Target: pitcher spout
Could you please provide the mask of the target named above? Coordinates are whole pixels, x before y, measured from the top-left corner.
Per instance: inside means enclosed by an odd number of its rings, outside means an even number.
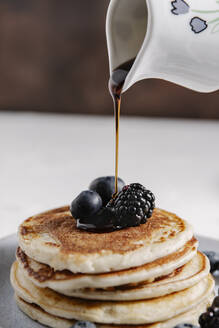
[[[140,80],[148,78],[154,78],[163,79],[200,92],[211,92],[219,89],[219,62],[218,21],[217,17],[210,20],[209,15],[217,15],[218,11],[218,2],[202,0],[180,0],[176,1],[166,0],[111,0],[107,14],[106,29],[109,58],[110,73],[117,68],[126,62],[133,60],[133,64],[126,78],[122,91],[124,92],[135,83]],[[210,24],[214,24],[215,24],[212,29]]]
[[[154,48],[149,46],[153,41],[152,19],[153,15],[153,8],[151,0],[111,0],[108,10],[106,24],[106,31],[109,60],[110,76],[114,70],[126,63],[132,62],[132,65],[123,85],[122,92],[124,92],[139,80],[149,78],[157,77],[156,69],[156,63],[154,63]]]

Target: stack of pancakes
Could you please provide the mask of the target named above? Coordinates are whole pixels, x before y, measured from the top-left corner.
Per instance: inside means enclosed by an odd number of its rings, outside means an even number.
[[[97,327],[140,327],[167,328],[183,322],[197,324],[199,315],[206,310],[213,298],[214,282],[209,272],[209,263],[205,255],[197,251],[198,242],[193,235],[193,231],[190,225],[185,221],[173,214],[159,209],[155,209],[151,218],[143,225],[107,233],[96,233],[78,230],[67,206],[31,217],[22,223],[19,229],[19,246],[17,250],[17,261],[13,264],[11,272],[11,280],[15,293],[15,298],[20,309],[33,319],[51,327],[70,328],[76,320],[84,320],[96,323]]]

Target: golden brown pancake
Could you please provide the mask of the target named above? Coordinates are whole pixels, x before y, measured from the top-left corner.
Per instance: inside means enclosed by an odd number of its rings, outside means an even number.
[[[90,273],[97,273],[121,270],[151,262],[161,257],[171,254],[181,247],[192,238],[193,232],[191,226],[185,221],[181,219],[174,214],[159,209],[155,209],[152,216],[146,223],[139,226],[106,233],[93,233],[77,229],[75,220],[69,211],[69,207],[64,207],[40,214],[29,218],[20,226],[19,233],[19,242],[21,247],[28,256],[40,262],[45,263],[57,270],[67,269],[73,272]]]
[[[122,301],[146,299],[159,297],[191,287],[199,282],[207,276],[210,268],[209,261],[204,254],[199,252],[193,258],[181,267],[176,269],[168,275],[158,277],[152,281],[142,281],[139,283],[133,283],[124,285],[105,288],[92,288],[76,289],[72,288],[70,281],[63,287],[63,281],[59,282],[60,281],[53,282],[53,290],[65,295],[84,299],[103,300]],[[26,270],[19,264],[21,270],[25,277],[30,278]],[[34,284],[35,280],[31,279]]]
[[[158,259],[153,262],[145,264],[141,266],[116,272],[111,272],[99,274],[75,274],[67,270],[56,271],[48,265],[37,262],[29,257],[18,247],[16,255],[18,262],[26,274],[32,281],[40,287],[48,287],[54,289],[59,288],[65,295],[65,292],[75,289],[88,288],[105,288],[115,286],[126,285],[135,283],[135,284],[146,280],[151,282],[155,279],[172,273],[176,269],[183,266],[195,256],[197,251],[197,241],[194,237],[189,241],[180,249],[176,252],[165,257]]]
[[[214,283],[213,279],[210,275],[202,280],[196,285],[182,291],[174,293],[161,297],[147,300],[131,301],[117,301],[119,302],[85,300],[64,296],[47,288],[43,289],[35,286],[32,282],[23,276],[20,270],[17,261],[12,265],[11,276],[11,282],[16,294],[27,302],[37,304],[47,312],[67,319],[72,319],[85,320],[102,323],[113,324],[141,324],[152,323],[160,321],[168,320],[175,316],[190,310],[206,300],[212,295],[214,287]]]
[[[211,305],[213,298],[213,294],[210,298],[202,303],[194,309],[192,310],[177,316],[167,321],[159,322],[154,324],[138,325],[118,325],[96,324],[96,328],[122,328],[120,327],[127,328],[172,328],[181,323],[184,322],[195,325],[199,324],[198,323],[198,319],[201,313],[205,312],[207,308]],[[16,302],[20,309],[31,318],[47,326],[54,328],[72,328],[76,321],[74,320],[70,320],[49,314],[37,305],[33,303],[32,304],[25,301],[21,298],[19,296],[15,295]]]

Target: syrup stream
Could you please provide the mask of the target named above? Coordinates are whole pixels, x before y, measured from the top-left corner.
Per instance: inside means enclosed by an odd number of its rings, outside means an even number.
[[[116,133],[115,142],[115,192],[113,195],[113,199],[118,193],[118,179],[119,157],[119,129],[120,117],[121,95],[123,86],[126,78],[134,62],[134,58],[122,65],[112,72],[112,74],[109,80],[109,90],[112,96],[114,104],[115,126]],[[111,232],[120,228],[119,226],[115,227],[113,221],[112,217],[103,212],[88,222],[86,220],[80,219],[77,220],[77,228],[83,230],[95,233]]]
[[[120,117],[121,97],[122,89],[126,78],[133,64],[135,59],[133,59],[123,64],[113,71],[109,80],[109,90],[111,95],[113,99],[114,106],[115,126],[116,135],[115,142],[115,193],[113,194],[113,198],[117,197],[118,191],[118,182],[119,160],[119,129]]]
[[[118,193],[118,174],[119,156],[119,129],[120,117],[121,99],[121,95],[119,98],[114,100],[114,104],[115,126],[116,133],[115,144],[116,147],[115,152],[115,192],[113,195],[113,199]]]

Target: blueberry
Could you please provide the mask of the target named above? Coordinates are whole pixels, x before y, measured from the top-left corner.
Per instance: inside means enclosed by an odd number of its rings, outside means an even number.
[[[199,327],[195,326],[192,324],[182,323],[184,324],[180,324],[174,327],[175,328],[197,328]]]
[[[219,310],[219,296],[215,297],[215,298],[212,305],[213,308],[218,308]],[[218,291],[219,293],[219,290]]]
[[[84,191],[82,191],[72,202],[70,208],[71,213],[74,218],[77,219],[81,218],[82,219],[88,218],[96,214],[102,207],[102,200],[98,193],[94,191],[88,190]]]
[[[111,199],[115,191],[115,177],[113,176],[107,176],[103,177],[100,177],[91,182],[89,189],[95,191],[101,196],[103,204],[103,206],[107,206],[106,205]],[[122,179],[118,178],[118,192],[120,192],[125,185],[124,181]]]
[[[209,259],[211,267],[211,273],[213,273],[217,271],[218,269],[219,271],[219,255],[212,251],[207,251],[203,253],[209,258]]]
[[[71,327],[74,328],[96,328],[96,325],[93,323],[86,321],[78,321]]]

